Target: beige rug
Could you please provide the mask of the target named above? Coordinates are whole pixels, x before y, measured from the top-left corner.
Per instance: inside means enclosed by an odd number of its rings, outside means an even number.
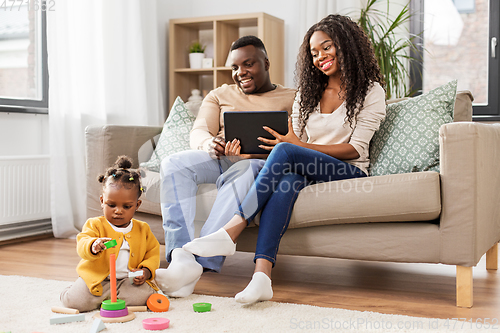
[[[388,315],[371,312],[362,312],[302,305],[271,302],[263,302],[248,306],[242,306],[230,298],[196,295],[192,295],[187,298],[171,299],[170,311],[163,313],[136,313],[136,319],[127,323],[108,323],[102,333],[122,333],[153,332],[142,329],[142,321],[147,318],[164,317],[170,319],[170,327],[163,332],[253,332],[408,332],[478,332],[478,329],[470,329],[465,325],[458,325],[452,330],[454,323],[443,320],[393,315]],[[86,321],[54,325],[48,324],[53,312],[49,309],[53,306],[60,306],[59,293],[72,282],[49,280],[18,276],[0,276],[0,332],[22,333],[43,332],[60,332],[69,333],[89,332],[94,319],[92,317],[97,311],[85,313]],[[192,303],[207,302],[212,303],[212,312],[196,313],[192,310]]]

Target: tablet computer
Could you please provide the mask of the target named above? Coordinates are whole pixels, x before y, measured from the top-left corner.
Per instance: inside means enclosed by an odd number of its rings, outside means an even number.
[[[259,145],[265,144],[256,138],[261,137],[271,139],[275,138],[270,133],[263,129],[264,125],[283,135],[288,132],[288,111],[227,111],[223,113],[224,121],[224,129],[225,139],[227,142],[231,141],[235,138],[240,140],[241,149],[240,153],[245,154],[269,154],[269,151],[259,148]]]

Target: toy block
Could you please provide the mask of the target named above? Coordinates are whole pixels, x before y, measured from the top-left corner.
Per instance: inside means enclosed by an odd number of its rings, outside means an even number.
[[[130,272],[128,273],[128,277],[134,277],[143,276],[144,271],[142,270],[138,270],[140,271]]]
[[[148,310],[147,306],[129,306],[127,307],[129,311],[136,312],[147,312]]]
[[[130,272],[129,271],[128,276],[131,284],[133,284],[133,280],[134,278],[139,276],[143,276],[144,272],[143,270],[138,270],[140,271]]]
[[[106,327],[104,323],[101,319],[97,318],[96,318],[93,323],[91,328],[90,333],[97,333],[105,329]]]
[[[79,314],[79,310],[70,308],[60,307],[56,306],[52,306],[54,307],[51,307],[51,311],[55,313],[68,314]]]
[[[85,320],[85,314],[54,314],[50,319],[50,324],[59,324],[72,322],[83,321]]]

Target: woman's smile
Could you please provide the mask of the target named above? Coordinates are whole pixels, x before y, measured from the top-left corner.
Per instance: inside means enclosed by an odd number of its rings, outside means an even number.
[[[320,65],[321,69],[324,71],[328,70],[333,64],[334,59],[328,59],[328,60],[321,62]]]

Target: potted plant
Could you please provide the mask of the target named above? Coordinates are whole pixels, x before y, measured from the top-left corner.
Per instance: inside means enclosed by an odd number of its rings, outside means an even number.
[[[415,45],[416,40],[419,36],[402,37],[398,34],[397,29],[405,29],[413,14],[409,10],[409,1],[394,18],[389,17],[389,0],[386,0],[387,8],[386,12],[376,9],[375,4],[381,2],[380,0],[367,0],[365,8],[361,8],[358,22],[370,39],[383,76],[386,83],[386,99],[408,96],[415,92],[407,84],[409,76],[409,68],[412,62],[421,60],[410,55],[410,50],[414,50],[415,54],[419,54],[418,50]]]
[[[204,56],[204,53],[206,46],[204,46],[198,41],[193,41],[189,47],[189,56],[190,68],[202,68],[202,64]]]

